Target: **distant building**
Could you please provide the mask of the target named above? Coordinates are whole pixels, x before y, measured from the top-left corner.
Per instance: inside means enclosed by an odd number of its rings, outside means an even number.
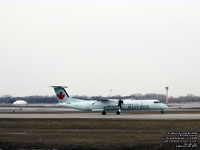
[[[13,101],[13,105],[27,105],[28,103],[26,101],[22,100],[18,100],[14,102]]]

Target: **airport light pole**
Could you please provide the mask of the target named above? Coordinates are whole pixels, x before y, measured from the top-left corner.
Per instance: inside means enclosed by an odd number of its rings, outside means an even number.
[[[168,93],[169,87],[165,87],[166,91],[166,104],[168,104]]]
[[[112,89],[110,89],[110,98],[112,95]]]

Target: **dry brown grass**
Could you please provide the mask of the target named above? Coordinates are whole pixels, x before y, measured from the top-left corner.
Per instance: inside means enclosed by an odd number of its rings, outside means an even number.
[[[18,149],[22,148],[27,149],[36,149],[40,148],[45,149],[73,149],[71,150],[79,149],[84,150],[109,149],[113,150],[120,149],[120,150],[127,149],[142,149],[146,150],[155,149],[157,150],[162,149],[175,149],[173,145],[167,145],[160,142],[160,138],[167,135],[167,131],[193,131],[200,132],[200,120],[152,120],[110,119],[0,119],[0,149]]]

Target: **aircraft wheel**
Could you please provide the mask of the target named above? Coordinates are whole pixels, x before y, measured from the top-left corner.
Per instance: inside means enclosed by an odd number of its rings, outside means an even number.
[[[165,111],[161,110],[161,114],[164,114],[164,112]]]
[[[120,111],[117,111],[116,114],[119,115],[120,115]]]
[[[103,110],[102,115],[106,115],[106,111],[104,111]]]

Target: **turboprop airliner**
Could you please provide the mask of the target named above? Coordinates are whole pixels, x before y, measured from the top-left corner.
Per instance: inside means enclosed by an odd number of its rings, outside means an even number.
[[[139,100],[123,99],[125,100],[119,99],[103,99],[91,100],[87,101],[87,100],[78,99],[70,97],[65,89],[66,88],[68,88],[65,86],[51,86],[53,87],[57,97],[58,101],[58,105],[64,106],[70,108],[87,111],[98,111],[102,112],[102,115],[106,115],[106,111],[116,111],[116,114],[119,115],[122,110],[161,110],[161,113],[164,113],[164,110],[168,108],[168,106],[162,103],[161,104],[159,100]]]

